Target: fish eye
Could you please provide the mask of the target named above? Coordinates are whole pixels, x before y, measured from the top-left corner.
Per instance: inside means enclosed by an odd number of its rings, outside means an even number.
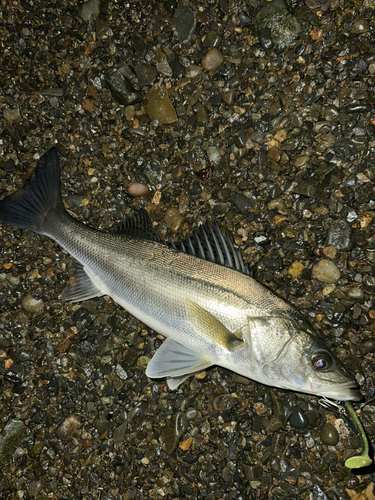
[[[328,369],[332,364],[332,359],[331,355],[327,352],[318,352],[313,355],[311,360],[313,365],[314,369],[319,370],[317,371]]]

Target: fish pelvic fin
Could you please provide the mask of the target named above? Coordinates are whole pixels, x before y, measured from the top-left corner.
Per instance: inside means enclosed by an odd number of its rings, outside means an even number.
[[[146,375],[151,378],[158,378],[169,377],[168,384],[171,389],[174,389],[192,374],[203,370],[212,365],[212,362],[199,353],[192,350],[168,337],[156,352],[147,367],[146,371]]]
[[[53,147],[41,157],[33,174],[22,189],[3,199],[0,203],[0,221],[19,228],[31,230],[40,234],[47,234],[46,230],[48,215],[55,210],[64,210],[63,204],[60,191],[60,175],[59,160],[57,150]]]

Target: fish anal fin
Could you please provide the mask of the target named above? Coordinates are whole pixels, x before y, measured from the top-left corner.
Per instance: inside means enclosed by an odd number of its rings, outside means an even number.
[[[170,388],[175,388],[187,378],[191,374],[204,370],[213,364],[210,360],[206,359],[203,355],[188,348],[168,337],[157,351],[149,363],[146,370],[146,375],[151,378],[157,378],[170,377],[167,382]]]
[[[87,300],[104,295],[94,284],[86,272],[83,265],[76,261],[73,263],[75,270],[74,275],[70,279],[66,287],[62,293],[59,297],[61,299],[76,302]]]

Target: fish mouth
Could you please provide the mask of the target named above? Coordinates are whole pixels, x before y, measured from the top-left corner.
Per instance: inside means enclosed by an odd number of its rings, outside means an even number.
[[[334,399],[340,401],[357,401],[361,400],[363,396],[357,388],[358,384],[354,381],[350,381],[342,384],[333,385],[321,388],[316,387],[314,391],[313,387],[312,389],[315,393],[327,398]]]

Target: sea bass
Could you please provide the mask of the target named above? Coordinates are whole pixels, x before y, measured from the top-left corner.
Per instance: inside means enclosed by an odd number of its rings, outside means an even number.
[[[154,231],[146,210],[142,210],[107,231],[99,231],[76,220],[65,210],[60,191],[60,171],[57,151],[53,147],[40,160],[35,171],[23,188],[0,202],[0,221],[50,237],[60,245],[76,259],[75,272],[60,298],[78,302],[106,294],[146,325],[167,338],[149,362],[146,373],[151,378],[167,377],[169,388],[175,388],[190,375],[214,365],[218,365],[266,385],[341,400],[358,400],[362,397],[356,389],[356,382],[298,310],[277,296],[266,287],[250,277],[239,252],[215,225],[205,224],[193,235],[174,245],[161,242]]]

